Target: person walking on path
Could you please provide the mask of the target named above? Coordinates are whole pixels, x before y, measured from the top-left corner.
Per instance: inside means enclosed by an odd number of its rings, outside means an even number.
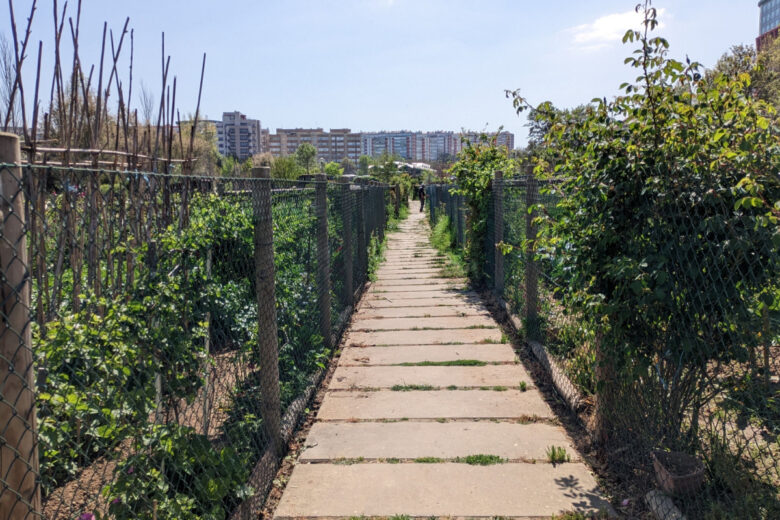
[[[421,184],[418,189],[418,194],[420,201],[420,212],[423,212],[426,197],[425,186],[424,184]]]

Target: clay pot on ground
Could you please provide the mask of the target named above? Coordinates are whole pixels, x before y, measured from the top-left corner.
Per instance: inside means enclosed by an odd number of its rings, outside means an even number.
[[[674,452],[656,450],[651,453],[658,484],[663,491],[672,495],[692,495],[700,489],[704,481],[705,469],[703,464],[698,458],[682,452]]]

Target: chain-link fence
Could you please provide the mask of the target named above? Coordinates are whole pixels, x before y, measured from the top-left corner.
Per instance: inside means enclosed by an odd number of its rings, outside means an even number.
[[[464,247],[466,243],[466,231],[467,209],[465,196],[454,192],[453,189],[456,186],[449,184],[431,184],[426,187],[427,209],[431,224],[434,225],[443,217],[447,218],[449,229],[453,238],[453,244],[457,247]]]
[[[253,178],[200,178],[143,173],[4,164],[0,167],[2,218],[0,250],[3,278],[3,332],[0,338],[0,437],[2,444],[0,507],[3,518],[89,519],[98,518],[187,519],[248,518],[255,515],[274,476],[278,457],[301,415],[365,281],[370,244],[382,238],[389,187],[372,181],[356,184],[326,181],[324,175],[303,182],[268,179],[266,169],[255,169]]]
[[[605,456],[608,487],[629,517],[641,516],[652,510],[658,518],[745,518],[768,519],[780,517],[780,249],[772,238],[776,228],[760,226],[732,201],[728,189],[697,187],[681,204],[658,204],[648,216],[646,238],[622,237],[639,245],[652,242],[647,261],[664,261],[667,293],[653,296],[665,303],[652,306],[653,317],[629,312],[625,323],[588,320],[574,310],[586,295],[577,282],[577,266],[568,262],[565,236],[556,236],[555,224],[568,209],[561,180],[540,181],[530,177],[494,178],[486,221],[484,281],[506,304],[533,352],[550,373],[556,387],[568,404],[585,418]],[[621,326],[642,340],[638,344],[605,344],[605,328]],[[443,201],[441,194],[448,186],[430,186],[431,200]],[[443,212],[430,207],[433,222]],[[641,325],[644,336],[635,335]]]

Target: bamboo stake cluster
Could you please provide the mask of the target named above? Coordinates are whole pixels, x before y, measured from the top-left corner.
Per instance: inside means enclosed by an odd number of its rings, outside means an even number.
[[[203,54],[195,116],[183,124],[177,102],[177,78],[171,71],[171,56],[166,54],[164,32],[161,44],[161,80],[156,117],[145,120],[133,103],[134,32],[127,17],[118,33],[103,23],[99,63],[88,65],[83,62],[80,53],[82,2],[78,0],[74,12],[69,13],[67,1],[60,6],[57,0],[52,1],[53,66],[48,76],[42,69],[44,46],[42,39],[38,41],[33,91],[26,90],[27,60],[33,41],[32,29],[38,8],[38,0],[33,0],[24,27],[24,33],[20,33],[13,1],[9,0],[10,27],[13,40],[13,76],[9,102],[4,115],[0,112],[0,122],[4,131],[17,131],[23,138],[24,159],[30,163],[114,169],[142,170],[169,173],[175,167],[184,175],[193,173],[195,136],[200,120],[200,108],[206,59]],[[129,62],[126,77],[120,72],[120,63],[129,45]],[[21,114],[21,126],[14,129],[16,106]],[[72,55],[68,70],[63,55]],[[49,87],[48,103],[43,98],[47,83]],[[28,105],[32,96],[32,111]]]

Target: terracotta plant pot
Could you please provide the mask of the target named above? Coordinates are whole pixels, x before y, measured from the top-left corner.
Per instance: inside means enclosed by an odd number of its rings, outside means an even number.
[[[700,460],[688,454],[680,452],[670,452],[657,450],[652,452],[653,463],[657,481],[662,490],[669,494],[676,495],[691,495],[698,491],[704,480],[705,467]]]

